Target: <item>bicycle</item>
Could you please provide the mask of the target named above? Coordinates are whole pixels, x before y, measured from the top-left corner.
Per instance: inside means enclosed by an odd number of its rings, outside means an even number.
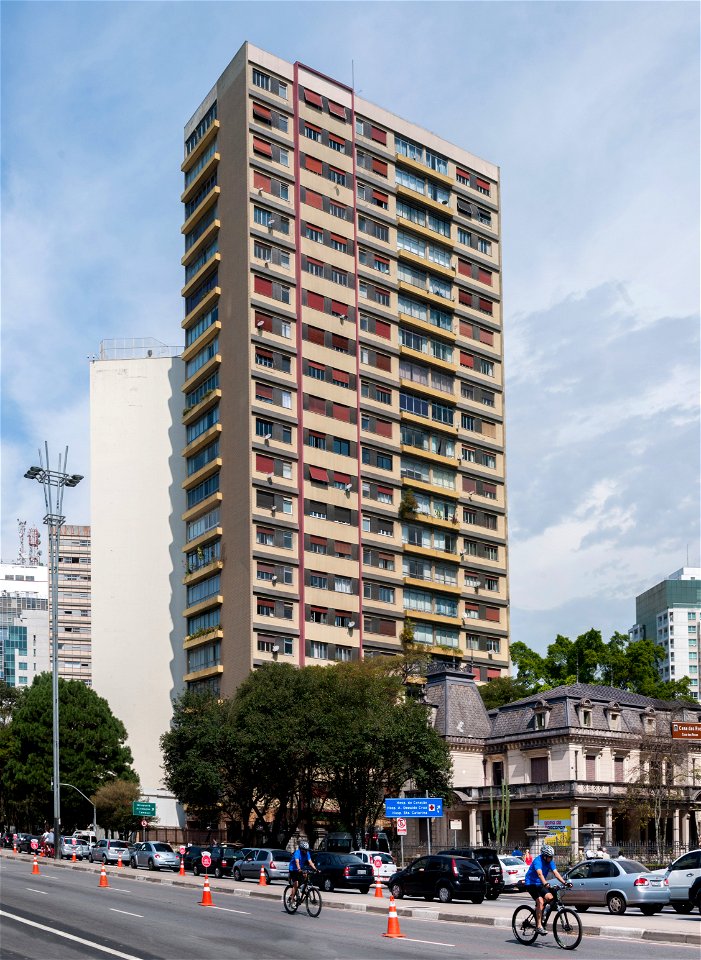
[[[304,903],[309,916],[318,917],[322,908],[322,900],[320,892],[311,882],[309,872],[305,871],[301,882],[298,887],[296,897],[293,892],[295,887],[289,882],[283,892],[283,904],[287,913],[292,914],[296,913],[299,907]]]
[[[549,889],[553,896],[553,900],[546,902],[542,916],[542,926],[546,930],[549,917],[554,912],[552,932],[559,947],[566,950],[574,950],[580,944],[582,937],[582,926],[581,921],[576,911],[565,906],[561,899],[561,887],[557,886]],[[513,934],[520,943],[528,945],[534,942],[537,937],[536,911],[534,906],[522,905],[514,911],[512,918],[512,926]]]

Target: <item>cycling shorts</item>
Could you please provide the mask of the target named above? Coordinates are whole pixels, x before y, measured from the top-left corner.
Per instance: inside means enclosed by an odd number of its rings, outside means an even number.
[[[529,893],[533,900],[536,901],[540,898],[545,896],[550,890],[547,886],[540,884],[529,884],[525,886],[525,890]]]

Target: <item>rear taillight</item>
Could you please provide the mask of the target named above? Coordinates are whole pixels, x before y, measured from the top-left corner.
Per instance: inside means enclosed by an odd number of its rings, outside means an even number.
[[[642,877],[638,877],[634,882],[634,886],[645,886],[649,885],[649,881],[646,878]]]
[[[511,875],[517,874],[518,871],[515,869],[508,869],[507,872],[510,876]]]
[[[161,859],[160,854],[156,853],[155,856],[156,859]]]
[[[350,876],[350,868],[349,866],[345,866],[344,871],[344,877],[346,877],[346,878]]]
[[[664,885],[669,885],[668,883],[668,879],[666,878],[664,878]]]
[[[453,857],[451,860],[452,873],[453,871],[454,876],[459,876],[458,868],[457,867],[456,861]]]
[[[272,869],[274,870],[278,868],[277,867],[276,863],[273,861],[271,861],[269,865],[271,870]]]

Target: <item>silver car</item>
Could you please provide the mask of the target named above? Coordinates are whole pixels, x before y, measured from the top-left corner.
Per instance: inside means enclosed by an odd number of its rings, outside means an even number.
[[[91,862],[113,863],[117,864],[120,857],[124,866],[128,864],[130,856],[130,851],[129,844],[124,841],[103,838],[95,846],[91,848],[88,857]]]
[[[262,866],[268,884],[274,880],[288,880],[289,866],[291,855],[288,851],[277,848],[257,848],[250,851],[245,858],[237,861],[233,868],[233,875],[236,880],[252,879],[259,880]]]
[[[141,866],[153,871],[164,869],[171,869],[179,872],[180,864],[180,857],[167,842],[149,841],[138,844],[132,849],[130,861],[133,868]]]
[[[564,892],[562,899],[568,905],[575,906],[581,913],[593,906],[607,907],[611,914],[623,915],[629,906],[637,908],[646,916],[660,912],[669,901],[669,889],[663,877],[652,873],[641,863],[626,859],[594,859],[578,863],[567,872],[567,879],[573,883],[572,888]]]
[[[90,852],[90,845],[81,839],[76,837],[61,837],[60,844],[60,854],[62,859],[72,859],[74,851],[77,860],[88,859]]]

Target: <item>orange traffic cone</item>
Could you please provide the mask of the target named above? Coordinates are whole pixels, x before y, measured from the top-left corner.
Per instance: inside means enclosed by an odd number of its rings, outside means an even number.
[[[38,861],[36,853],[35,852],[33,863],[32,871],[32,875],[39,875],[40,873]]]
[[[375,898],[379,898],[383,899],[383,894],[382,885],[380,880],[379,871],[376,873],[375,884],[375,889],[374,894]]]
[[[181,855],[180,862],[179,876],[185,876],[184,861],[184,859]]]
[[[71,860],[73,862],[77,862],[76,852],[75,851],[75,847],[73,847],[72,855]]]
[[[13,839],[13,853],[16,854],[18,853],[16,842]]]
[[[198,905],[207,906],[214,906],[211,895],[209,884],[208,876],[205,875],[204,885],[203,889],[202,898]]]
[[[401,932],[398,919],[394,897],[390,893],[390,897],[387,932],[382,935],[383,937],[392,938],[403,938],[404,936]]]
[[[105,887],[109,887],[104,861],[101,868],[99,883],[99,887],[101,888]]]
[[[123,869],[122,856],[121,850],[122,849],[118,850],[118,860],[117,865],[118,869]]]
[[[259,878],[258,885],[265,886],[267,885],[267,882],[264,868],[265,867],[261,866],[260,874]]]

